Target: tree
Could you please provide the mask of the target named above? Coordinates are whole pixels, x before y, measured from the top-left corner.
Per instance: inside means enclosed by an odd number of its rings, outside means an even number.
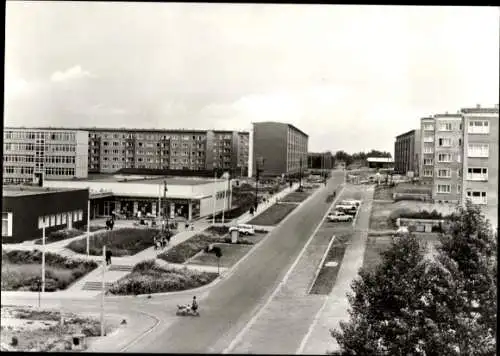
[[[341,323],[341,331],[333,330],[331,335],[336,338],[341,348],[340,355],[402,355],[406,354],[421,355],[494,355],[496,343],[496,263],[497,257],[496,238],[478,208],[468,202],[465,207],[461,207],[449,220],[447,229],[440,239],[441,243],[436,258],[425,258],[417,239],[411,235],[395,240],[389,250],[382,254],[382,262],[372,271],[361,270],[359,279],[353,282],[353,295],[348,296],[351,306],[349,322]]]

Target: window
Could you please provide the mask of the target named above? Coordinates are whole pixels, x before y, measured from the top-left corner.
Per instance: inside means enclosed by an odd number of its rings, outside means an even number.
[[[458,146],[462,146],[462,140],[460,137],[458,140]]]
[[[441,178],[450,178],[451,176],[451,170],[449,169],[438,169],[438,177]]]
[[[488,172],[487,168],[468,168],[467,173],[467,180],[478,181],[487,181],[488,179]]]
[[[459,152],[457,155],[457,162],[460,163],[461,163],[461,155]]]
[[[62,221],[61,221],[63,225],[67,223],[67,213],[63,213],[62,216]]]
[[[424,142],[429,143],[435,142],[434,141],[434,137],[432,136],[424,136]]]
[[[434,152],[432,147],[424,147],[424,153],[431,154]]]
[[[442,153],[438,154],[438,162],[451,162],[451,154],[449,153]]]
[[[14,214],[7,212],[2,212],[2,237],[8,237],[12,236],[12,215]]]
[[[61,214],[57,214],[56,217],[56,225],[61,225]]]
[[[51,215],[50,218],[50,227],[56,226],[55,225],[55,215]]]
[[[437,186],[437,193],[440,193],[447,194],[451,193],[451,185],[439,184]]]
[[[439,131],[451,131],[452,129],[452,124],[450,123],[441,123],[439,126]]]
[[[478,204],[483,205],[487,204],[487,196],[486,192],[480,191],[467,191],[467,198],[471,200],[473,204]]]
[[[487,120],[475,120],[473,121],[469,121],[468,133],[473,134],[489,134],[489,121]]]
[[[73,216],[73,220],[71,221],[75,222],[78,221],[78,213],[77,211],[73,211],[72,214]]]
[[[489,157],[489,144],[469,144],[468,147],[468,157],[481,157],[485,158]]]
[[[433,170],[431,169],[424,169],[423,172],[423,176],[426,177],[432,177],[433,175]]]
[[[78,221],[83,221],[83,210],[79,210],[78,213]]]
[[[439,138],[438,142],[440,147],[451,147],[452,144],[451,139],[452,138]]]
[[[457,194],[460,194],[461,192],[461,186],[459,183],[457,186]]]

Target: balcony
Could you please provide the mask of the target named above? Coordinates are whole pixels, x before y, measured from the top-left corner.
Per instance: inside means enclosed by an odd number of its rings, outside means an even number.
[[[430,137],[424,137],[423,141],[426,143],[433,143],[434,141],[434,137],[428,136]]]
[[[466,177],[467,180],[472,181],[488,181],[488,174],[470,173],[468,173]]]

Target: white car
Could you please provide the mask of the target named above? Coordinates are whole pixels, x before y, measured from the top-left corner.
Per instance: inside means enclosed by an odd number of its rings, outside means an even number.
[[[356,205],[354,206],[359,207],[361,205],[361,201],[360,200],[348,199],[344,199],[346,200],[342,200],[339,204],[344,205]]]
[[[339,211],[335,211],[335,212],[328,215],[328,220],[332,222],[349,222],[353,220],[353,218],[352,216]]]
[[[245,235],[254,235],[255,233],[253,226],[245,224],[240,224],[236,226],[234,226],[229,228],[229,232],[231,233],[232,231],[237,230],[240,234]]]

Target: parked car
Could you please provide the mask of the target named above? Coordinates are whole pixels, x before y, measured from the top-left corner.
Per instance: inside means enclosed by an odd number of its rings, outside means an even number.
[[[347,200],[342,200],[342,201],[338,203],[341,205],[356,205],[354,206],[359,207],[361,205],[361,201],[359,200],[349,199],[345,199]]]
[[[245,235],[254,235],[255,233],[255,231],[252,225],[244,224],[238,224],[240,225],[230,227],[229,230],[230,233],[235,230],[237,230],[240,234]]]
[[[341,211],[336,211],[328,215],[328,220],[332,222],[349,222],[353,220],[353,217]]]
[[[340,204],[336,206],[335,209],[337,211],[343,212],[350,215],[355,215],[357,211],[357,207],[354,205],[350,205]]]

